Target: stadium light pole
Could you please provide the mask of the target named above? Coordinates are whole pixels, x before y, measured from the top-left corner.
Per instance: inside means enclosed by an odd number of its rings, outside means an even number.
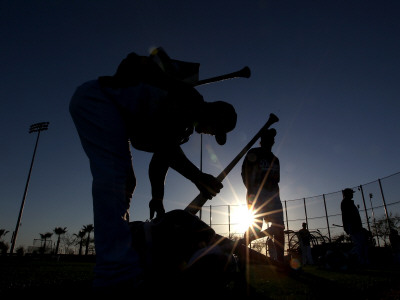
[[[26,184],[20,209],[17,222],[16,225],[15,230],[12,237],[12,243],[10,251],[10,255],[12,255],[14,251],[15,243],[17,238],[18,232],[21,222],[22,215],[25,203],[28,188],[32,170],[36,153],[37,148],[41,131],[44,131],[48,129],[49,122],[40,122],[42,123],[37,123],[30,126],[29,133],[38,132],[37,138],[30,167]]]

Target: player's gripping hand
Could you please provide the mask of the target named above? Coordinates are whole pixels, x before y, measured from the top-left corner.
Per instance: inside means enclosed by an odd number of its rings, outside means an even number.
[[[222,183],[216,178],[213,176],[209,174],[203,173],[202,172],[195,184],[204,198],[208,200],[209,200],[217,195],[223,187]]]
[[[150,214],[150,219],[153,219],[156,213],[156,218],[162,217],[165,213],[165,209],[164,208],[162,199],[154,199],[154,198],[149,202]]]

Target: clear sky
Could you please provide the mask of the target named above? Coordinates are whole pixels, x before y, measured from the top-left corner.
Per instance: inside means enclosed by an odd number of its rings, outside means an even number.
[[[91,177],[89,166],[68,111],[69,99],[78,85],[102,75],[112,75],[120,62],[130,51],[146,56],[152,47],[162,46],[172,58],[200,63],[200,79],[235,71],[247,65],[251,68],[252,76],[248,79],[238,79],[197,87],[207,101],[223,100],[234,104],[238,114],[237,128],[229,134],[227,144],[220,147],[212,137],[203,136],[203,171],[217,176],[267,120],[270,113],[274,113],[281,119],[274,127],[278,132],[273,150],[281,162],[281,200],[296,199],[338,191],[348,186],[353,187],[400,171],[400,121],[398,116],[400,112],[400,1],[300,1],[239,0],[221,1],[180,1],[148,0],[144,1],[96,0],[72,1],[36,1],[0,0],[0,98],[1,145],[0,150],[0,228],[9,230],[8,241],[15,227],[37,135],[28,133],[30,124],[49,121],[49,130],[42,133],[32,174],[17,245],[30,246],[34,238],[57,227],[67,227],[69,233],[77,233],[82,226],[93,223],[91,196]],[[132,200],[131,215],[132,220],[147,220],[149,213],[150,188],[147,173],[150,154],[133,150],[133,163],[138,183]],[[166,180],[165,210],[184,209],[199,193],[194,185],[171,170]],[[205,205],[244,204],[246,192],[240,177],[241,161],[223,182],[224,188],[218,196]],[[196,165],[200,166],[200,135],[194,134],[183,150]]]

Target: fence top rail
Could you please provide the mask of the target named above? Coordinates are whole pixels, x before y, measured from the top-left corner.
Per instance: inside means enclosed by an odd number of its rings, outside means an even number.
[[[303,197],[295,199],[283,200],[289,202],[294,201],[298,201],[310,198],[322,197],[325,196],[338,193],[342,191],[340,190],[338,191],[332,192],[320,194],[320,195],[309,196],[307,197]],[[356,189],[360,187],[361,186],[368,185],[378,181],[381,180],[400,174],[400,172],[398,172],[384,177],[383,178],[379,178],[375,180],[356,186],[350,188],[355,189]]]
[[[400,174],[400,172],[398,172],[384,177],[379,179],[382,179],[380,180],[384,179],[394,176]],[[379,180],[378,178],[377,180]]]
[[[332,195],[341,192],[341,190],[338,191],[326,193],[321,194],[312,196],[304,197],[294,199],[282,200],[282,201],[286,202],[299,201],[303,201],[306,199],[322,197]],[[351,187],[351,189],[357,189],[361,186],[368,185],[378,181],[384,179],[400,174],[400,172],[399,172],[392,174],[379,179],[374,180],[370,182],[362,184],[357,186]],[[212,207],[217,208],[215,207],[234,206],[246,206],[246,204],[225,204],[213,205],[209,204],[211,205],[203,206],[204,208],[208,207]]]

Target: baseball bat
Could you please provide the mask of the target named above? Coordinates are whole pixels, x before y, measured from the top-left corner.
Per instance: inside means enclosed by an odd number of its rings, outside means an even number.
[[[223,75],[218,76],[209,78],[207,79],[200,80],[195,83],[194,82],[194,86],[197,86],[224,80],[235,78],[237,77],[248,78],[251,76],[251,72],[249,68],[247,66],[243,68],[242,69],[235,72],[230,73]]]
[[[279,121],[279,118],[275,114],[271,113],[267,122],[241,151],[231,162],[217,177],[217,178],[221,183],[223,180],[238,162],[242,158],[258,139],[261,135],[263,131],[267,129],[273,124]],[[201,193],[184,209],[192,214],[196,214],[203,206],[207,200]]]

